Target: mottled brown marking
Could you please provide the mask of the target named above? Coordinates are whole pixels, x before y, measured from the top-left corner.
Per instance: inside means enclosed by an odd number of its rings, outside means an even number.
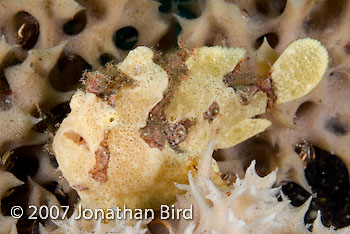
[[[163,131],[168,142],[171,146],[177,146],[177,145],[185,140],[188,134],[189,130],[189,129],[194,123],[195,122],[187,119],[186,119],[184,120],[183,120],[174,124],[170,124],[170,123],[165,124],[165,128],[164,131]]]
[[[118,90],[124,87],[132,87],[136,82],[118,69],[118,68],[113,65],[109,64],[104,68],[99,71],[93,72],[85,72],[83,75],[82,82],[86,87],[86,91],[94,94],[105,101],[109,104],[113,106],[116,104],[114,103]]]
[[[193,121],[186,119],[173,124],[168,122],[165,117],[164,113],[159,112],[158,105],[149,115],[146,125],[140,129],[140,136],[150,147],[155,148],[162,150],[165,144],[165,141],[167,141],[173,149],[180,150],[176,148],[177,145],[185,140],[188,134],[190,127],[196,123]],[[152,113],[157,112],[154,114]]]
[[[107,174],[108,165],[110,157],[110,153],[107,140],[108,140],[109,130],[106,130],[104,134],[104,138],[101,142],[99,147],[96,151],[95,154],[95,158],[96,160],[94,168],[89,171],[89,175],[95,180],[101,183],[105,183],[108,179]]]
[[[219,113],[220,108],[219,107],[219,106],[215,100],[208,109],[208,110],[203,113],[203,115],[204,119],[208,120],[209,123],[211,123],[216,117]]]
[[[267,101],[266,111],[269,111],[274,105],[276,101],[277,97],[274,91],[273,84],[271,77],[271,73],[269,72],[265,78],[259,80],[256,85],[256,90],[254,93],[254,94],[259,91],[265,92],[267,96],[268,100]]]
[[[161,112],[161,108],[162,106],[160,101],[150,112],[146,123],[146,125],[142,128],[140,130],[140,137],[152,148],[157,148],[161,150],[162,150],[165,144],[165,140],[164,136],[162,132],[162,127],[163,123],[165,120],[164,116]]]
[[[244,105],[249,105],[254,95],[259,91],[266,93],[268,99],[267,104],[266,111],[269,111],[274,105],[276,101],[277,97],[275,94],[271,77],[271,71],[266,74],[265,77],[258,79],[250,73],[246,71],[253,70],[248,67],[242,67],[242,62],[237,65],[233,71],[226,75],[224,77],[223,81],[227,87],[230,87],[234,89],[236,94],[239,98],[241,103]]]
[[[195,120],[191,120],[185,119],[173,124],[168,122],[164,113],[164,111],[173,97],[175,88],[179,85],[180,81],[186,77],[188,71],[185,62],[189,55],[189,50],[184,49],[176,52],[165,54],[156,51],[154,54],[153,61],[160,66],[167,72],[169,79],[169,83],[167,88],[163,95],[164,95],[163,99],[150,111],[145,127],[140,129],[140,136],[150,147],[162,150],[166,141],[167,141],[174,150],[181,151],[176,145],[185,140],[188,134],[189,129],[195,122]]]
[[[154,124],[150,121],[151,122],[147,122],[146,126],[140,129],[140,137],[152,148],[157,148],[160,150],[162,150],[165,144],[165,139],[160,129],[159,125],[155,124]]]

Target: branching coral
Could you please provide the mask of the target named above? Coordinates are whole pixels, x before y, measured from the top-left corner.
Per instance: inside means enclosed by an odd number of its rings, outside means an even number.
[[[193,177],[189,172],[189,185],[177,185],[188,192],[184,195],[178,196],[177,207],[185,207],[189,204],[195,204],[195,216],[194,221],[185,220],[181,220],[177,233],[235,233],[239,234],[252,233],[311,233],[304,224],[304,215],[310,203],[311,198],[302,206],[298,208],[293,207],[288,199],[281,191],[281,187],[275,188],[273,186],[276,181],[276,170],[265,177],[260,177],[256,174],[254,161],[247,170],[243,180],[239,179],[233,184],[233,188],[228,188],[224,190],[215,186],[210,179],[210,175],[209,164],[213,150],[213,145],[212,143],[203,158],[199,166],[198,176]],[[313,225],[312,233],[337,233],[344,234],[350,231],[350,227],[334,231],[323,226],[320,220],[320,212],[317,217]]]
[[[310,39],[303,39],[290,45],[275,63],[271,76],[258,82],[248,104],[242,104],[234,89],[225,85],[224,76],[235,71],[237,64],[244,59],[244,49],[208,47],[187,50],[180,53],[181,57],[185,53],[184,63],[186,67],[185,73],[173,78],[171,70],[165,69],[153,62],[153,52],[145,47],[140,47],[131,52],[123,62],[102,72],[88,73],[87,92],[77,91],[71,102],[72,111],[62,124],[55,137],[53,145],[60,168],[70,184],[78,190],[84,206],[108,208],[112,206],[125,204],[132,208],[159,207],[159,205],[173,202],[177,191],[172,182],[185,183],[187,179],[187,173],[196,163],[197,159],[212,138],[216,141],[215,149],[230,147],[266,129],[271,122],[256,116],[265,112],[271,94],[277,95],[277,102],[294,99],[306,94],[320,81],[328,62],[327,52],[318,42]],[[114,92],[102,96],[100,90],[108,90],[115,86]],[[291,57],[295,60],[289,66],[285,66]],[[172,79],[179,80],[176,85]],[[298,76],[300,71],[305,76]],[[276,82],[271,87],[271,80]],[[169,83],[167,72],[171,78]],[[267,85],[261,85],[268,80]],[[318,65],[320,70],[313,67]],[[310,57],[314,58],[308,62]]]

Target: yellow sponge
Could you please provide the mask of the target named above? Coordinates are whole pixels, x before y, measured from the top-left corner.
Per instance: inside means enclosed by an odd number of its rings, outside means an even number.
[[[323,47],[319,41],[308,38],[295,41],[289,45],[273,65],[271,77],[273,82],[277,99],[276,103],[282,103],[294,100],[308,94],[312,89],[316,87],[324,74],[328,66],[328,51]]]

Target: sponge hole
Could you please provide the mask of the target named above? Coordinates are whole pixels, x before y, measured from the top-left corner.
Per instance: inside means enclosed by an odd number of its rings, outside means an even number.
[[[53,87],[58,90],[63,92],[67,91],[74,90],[78,87],[79,81],[82,75],[83,71],[91,69],[91,67],[83,58],[78,55],[70,55],[62,54],[58,60],[54,68],[50,71],[49,75],[49,79]]]
[[[309,193],[303,188],[299,185],[293,182],[289,182],[281,187],[284,194],[288,196],[288,197],[291,201],[291,204],[298,207],[304,204],[310,196],[310,193]]]
[[[0,111],[5,111],[10,109],[12,105],[11,106],[11,101],[9,95],[11,94],[11,90],[7,81],[2,71],[0,74]]]
[[[26,147],[21,147],[14,150],[13,150],[12,154],[10,154],[6,157],[2,159],[2,163],[5,169],[10,172],[14,174],[17,178],[25,182],[27,181],[28,177],[32,177],[38,172],[39,166],[39,160],[34,156],[35,152],[33,152],[33,148],[35,151],[35,147],[31,146],[24,146]]]
[[[138,39],[138,32],[135,28],[131,26],[127,26],[120,29],[115,32],[112,39],[116,47],[122,50],[129,50],[133,48],[136,44]]]
[[[38,39],[40,31],[38,22],[32,15],[27,12],[23,11],[17,13],[14,17],[14,25],[16,32],[16,39],[18,44],[24,49],[28,50],[34,47]]]
[[[14,206],[20,206],[23,208],[28,207],[28,202],[31,191],[30,185],[26,184],[19,186],[12,189],[6,192],[8,195],[1,200],[1,208],[2,214],[6,216],[10,216],[11,214],[11,208]],[[25,211],[22,217],[18,220],[16,226],[18,234],[19,233],[32,233],[31,231],[36,222],[37,221],[28,219],[28,216],[26,211]],[[31,213],[33,211],[31,210],[30,210]],[[29,212],[27,213],[30,214]]]
[[[53,132],[57,130],[58,126],[57,123],[61,123],[66,116],[70,111],[70,109],[69,102],[67,102],[59,104],[49,111],[44,108],[40,109],[41,113],[37,110],[31,113],[31,115],[37,118],[41,117],[42,113],[43,113],[45,117],[44,116],[43,120],[36,124],[33,128],[34,131],[44,133],[48,130],[49,132]]]
[[[278,145],[274,145],[262,139],[257,137],[252,138],[235,146],[234,146],[239,154],[239,158],[243,160],[243,170],[245,171],[250,165],[252,160],[256,160],[256,168],[255,166],[256,171],[259,176],[265,176],[271,172],[275,167],[275,157],[278,151]]]
[[[101,54],[98,60],[101,65],[104,66],[108,63],[109,63],[115,60],[115,58],[112,54],[108,53],[104,53],[102,54]]]
[[[325,124],[325,128],[327,131],[332,133],[337,136],[344,136],[348,134],[348,126],[344,122],[339,119],[339,117],[331,117],[331,118],[327,120]]]
[[[9,171],[15,175],[18,178],[23,181],[26,181],[28,176],[33,177],[37,172],[39,168],[39,162],[37,158],[31,155],[23,154],[13,155],[13,159],[12,161],[14,165],[13,166]]]
[[[323,0],[318,2],[320,3],[315,5],[315,6],[309,15],[305,18],[303,26],[306,32],[311,34],[315,33],[315,35],[319,35],[319,33],[332,26],[337,24],[337,22],[343,15],[344,11],[347,7],[348,1],[346,0]]]
[[[312,188],[313,193],[317,193],[317,197],[313,199],[308,212],[305,216],[306,223],[313,223],[312,219],[308,218],[308,213],[313,210],[314,212],[320,210],[322,214],[321,219],[323,224],[328,227],[332,225],[336,228],[341,228],[349,225],[350,221],[347,216],[350,211],[349,203],[350,193],[349,174],[346,166],[342,160],[336,155],[334,155],[316,146],[314,146],[316,156],[314,161],[309,162],[305,171],[305,176],[309,184]]]
[[[159,9],[160,12],[166,14],[176,14],[183,18],[189,19],[193,19],[199,17],[200,13],[200,8],[196,2],[197,1],[187,0],[179,0],[181,1],[173,0],[175,1],[169,0],[156,0],[161,3],[160,4]]]
[[[265,36],[269,44],[273,49],[276,48],[277,45],[279,41],[279,37],[278,37],[277,33],[271,32],[266,34],[265,34],[261,36],[256,40],[255,44],[255,48],[258,49],[263,43]]]
[[[344,46],[344,50],[346,54],[350,55],[350,42],[349,42]]]
[[[63,31],[68,35],[74,35],[78,34],[83,31],[86,26],[87,22],[86,14],[85,10],[81,10],[83,11],[80,11],[76,14],[75,14],[73,18],[66,22],[63,26]]]
[[[189,9],[181,5],[178,5],[178,12],[177,14],[181,17],[187,19],[194,19],[198,17],[199,16],[194,13]]]
[[[295,114],[294,119],[294,124],[298,123],[299,122],[308,117],[311,113],[313,108],[314,108],[318,105],[313,102],[309,101],[305,101],[307,102],[302,103],[298,108]]]
[[[257,11],[263,15],[270,17],[276,17],[280,15],[284,12],[286,6],[287,0],[257,0],[256,3],[256,7]]]

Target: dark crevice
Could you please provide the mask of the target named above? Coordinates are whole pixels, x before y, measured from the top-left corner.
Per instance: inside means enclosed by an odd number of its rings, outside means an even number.
[[[201,13],[200,11],[200,7],[198,6],[198,2],[191,0],[179,0],[181,1],[175,0],[156,0],[162,4],[158,7],[160,12],[166,14],[176,14],[181,17],[185,19],[194,19],[199,17]],[[182,29],[179,23],[173,18],[170,26],[168,31],[164,37],[159,41],[157,48],[163,51],[168,51],[177,47],[177,46],[182,43],[177,41],[177,37],[181,34]]]
[[[6,79],[4,73],[3,75],[3,71],[1,71],[0,74],[0,111],[5,111],[10,109],[12,105],[11,104],[10,95],[12,92]]]
[[[67,102],[59,104],[52,109],[50,110],[41,109],[39,112],[39,110],[35,110],[31,115],[37,118],[42,118],[42,121],[41,121],[35,125],[34,124],[33,130],[43,133],[47,131],[54,133],[57,129],[60,126],[57,124],[61,123],[70,111],[70,109],[69,102]]]
[[[272,48],[274,49],[278,45],[279,39],[277,34],[273,32],[272,32],[265,34],[261,36],[256,40],[255,44],[255,48],[258,49],[263,43],[265,36],[267,40],[267,41],[271,47]]]
[[[161,13],[171,13],[172,11],[172,0],[157,0],[160,4],[159,8],[158,8]]]
[[[8,67],[18,65],[22,63],[26,58],[27,56],[27,52],[19,49],[14,48],[7,54],[4,60],[1,65],[2,69],[4,69]]]
[[[99,63],[103,66],[104,66],[108,63],[113,63],[111,62],[115,61],[115,57],[112,54],[108,53],[104,53],[100,55],[99,59]]]
[[[57,199],[62,206],[70,206],[78,201],[78,195],[74,189],[69,189],[68,191],[64,191],[62,187],[59,183],[55,181],[51,181],[43,185],[44,188],[48,191],[52,193]],[[73,209],[69,209],[67,213],[67,217],[69,218],[73,212],[75,210]]]
[[[120,29],[115,32],[112,39],[116,47],[122,50],[129,50],[133,48],[136,44],[138,40],[138,32],[135,28],[131,26],[127,26]]]
[[[257,0],[256,3],[256,8],[259,13],[265,16],[270,17],[276,17],[280,15],[284,12],[286,6],[287,0]]]
[[[30,185],[26,184],[22,185],[14,188],[9,191],[7,191],[8,194],[1,201],[1,209],[2,213],[6,216],[10,216],[11,214],[11,208],[15,206],[19,206],[25,211],[27,210],[29,197],[30,195]],[[17,225],[17,232],[22,234],[32,234],[32,230],[34,229],[37,224],[37,220],[29,220],[28,217],[28,213],[24,212],[22,217],[18,220]]]
[[[336,228],[341,228],[350,225],[350,218],[348,214],[350,214],[350,192],[349,175],[346,167],[342,160],[335,155],[330,154],[330,153],[315,146],[313,146],[315,152],[315,158],[307,163],[305,171],[305,176],[309,184],[312,188],[313,193],[316,193],[316,197],[312,199],[309,209],[306,214],[304,219],[305,223],[311,223],[314,221],[317,210],[321,210],[321,220],[323,224],[328,227],[332,226]],[[296,206],[302,205],[310,196],[306,191],[299,186],[293,183],[289,183],[283,187],[283,191],[291,200],[292,204]]]
[[[10,154],[5,158],[3,156],[2,161],[2,163],[5,169],[10,172],[14,174],[17,178],[23,181],[27,181],[28,177],[32,177],[36,174],[39,169],[39,160],[33,155],[35,154],[31,152],[32,147],[28,146],[24,146],[26,147],[21,147],[16,149]]]
[[[67,195],[67,194],[64,193],[60,185],[55,181],[52,181],[42,186],[45,188],[45,189],[55,195],[55,196],[61,205],[69,205],[69,199]]]
[[[70,55],[62,54],[58,60],[54,68],[50,71],[49,75],[49,79],[53,87],[58,90],[63,92],[68,91],[75,90],[79,86],[79,82],[82,75],[85,70],[90,70],[92,66],[88,64],[83,58],[78,55]]]
[[[283,193],[287,195],[291,200],[291,204],[298,207],[304,204],[311,195],[310,193],[309,193],[303,188],[299,185],[293,182],[288,182],[287,184],[282,186],[282,189]]]
[[[19,45],[24,49],[28,50],[34,47],[38,39],[40,31],[39,24],[37,20],[30,14],[28,12],[22,11],[17,13],[14,17],[14,26],[16,33],[16,39]]]
[[[54,121],[52,122],[61,123],[63,120],[71,110],[70,107],[69,102],[67,102],[59,104],[56,106],[50,111],[53,116],[54,116]]]
[[[317,3],[314,8],[308,16],[304,20],[303,26],[306,32],[312,34],[318,34],[330,27],[338,23],[343,15],[345,9],[348,2],[347,0],[322,0]]]
[[[348,43],[344,46],[344,49],[345,53],[349,55],[350,53],[350,42]]]
[[[217,162],[222,161],[226,160],[225,159],[223,156],[223,153],[222,155],[221,150],[215,150],[213,153],[213,157]]]
[[[159,9],[160,12],[166,14],[176,14],[183,18],[188,19],[193,19],[199,17],[200,13],[200,8],[196,2],[191,0],[180,1],[174,0],[156,0],[161,3],[160,4]]]
[[[182,30],[182,29],[179,23],[171,22],[171,26],[169,28],[167,32],[159,41],[156,47],[158,51],[167,52],[172,51],[176,48],[178,47],[178,37]]]
[[[178,15],[183,18],[188,19],[194,19],[198,17],[198,16],[189,9],[182,5],[178,5],[178,11],[177,15]]]
[[[83,31],[86,26],[87,23],[86,12],[87,11],[83,10],[75,14],[73,18],[66,22],[63,26],[63,31],[68,35],[74,35],[78,34]]]
[[[298,123],[299,122],[303,119],[305,118],[305,119],[311,114],[313,109],[315,108],[317,104],[314,104],[316,103],[309,101],[305,101],[307,102],[302,103],[298,108],[296,112],[293,120],[294,124]]]
[[[50,165],[55,168],[59,168],[57,167],[59,166],[57,161],[55,157],[53,155],[49,154],[50,158]]]
[[[256,160],[256,171],[259,176],[264,176],[270,173],[274,168],[274,158],[279,150],[277,145],[272,145],[268,142],[258,137],[253,137],[239,144],[234,147],[239,157],[242,161],[243,171],[246,171],[251,164],[251,160]]]

